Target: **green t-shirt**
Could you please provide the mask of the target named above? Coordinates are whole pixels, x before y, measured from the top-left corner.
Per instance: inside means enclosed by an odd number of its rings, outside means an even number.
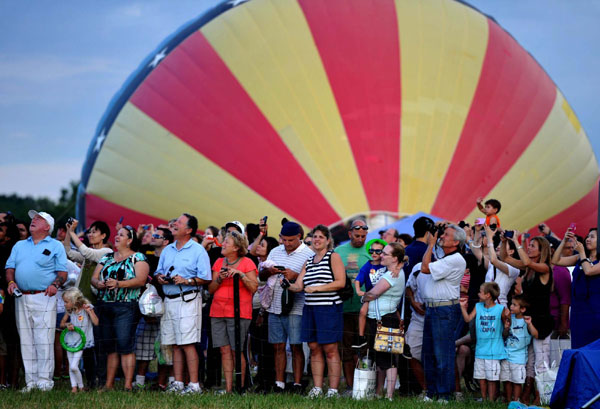
[[[344,264],[348,278],[352,280],[352,282],[356,279],[361,267],[370,259],[364,245],[359,248],[353,247],[350,242],[335,248],[335,252],[339,254]],[[343,313],[354,312],[359,312],[362,305],[360,301],[360,297],[356,294],[356,290],[353,284],[352,286],[354,293],[353,297],[345,301],[343,307]]]

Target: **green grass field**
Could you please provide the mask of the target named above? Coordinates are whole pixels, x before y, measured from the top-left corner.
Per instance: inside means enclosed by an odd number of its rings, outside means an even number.
[[[371,409],[386,408],[404,409],[413,408],[437,408],[442,405],[435,403],[424,403],[414,398],[396,397],[393,402],[383,399],[376,399],[369,401],[356,401],[349,398],[323,399],[311,400],[302,396],[273,394],[269,395],[247,394],[242,396],[236,395],[218,396],[210,392],[201,395],[191,396],[176,396],[159,392],[91,392],[71,394],[67,386],[61,386],[50,392],[39,392],[22,393],[15,391],[7,391],[0,392],[0,407],[14,409],[20,408],[35,409],[39,408],[76,409],[86,408],[101,409],[130,408],[134,409],[151,408],[164,409],[201,407],[206,408],[225,409],[270,408],[277,409],[284,408],[288,409],[297,408],[363,408],[367,406]],[[483,404],[467,398],[464,402],[452,402],[442,407],[453,408],[506,408],[506,403],[489,403]]]

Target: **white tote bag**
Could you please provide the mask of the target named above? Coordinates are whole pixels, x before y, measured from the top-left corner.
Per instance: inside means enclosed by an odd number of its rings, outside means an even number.
[[[354,377],[352,398],[358,400],[365,399],[371,399],[375,396],[376,390],[376,380],[377,374],[375,364],[368,357],[368,352],[366,358],[357,362],[357,367],[354,372]]]

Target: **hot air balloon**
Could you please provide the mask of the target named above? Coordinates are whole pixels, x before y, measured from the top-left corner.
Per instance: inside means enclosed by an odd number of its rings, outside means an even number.
[[[537,61],[492,18],[458,0],[235,0],[225,1],[180,29],[156,48],[113,98],[90,145],[79,189],[78,216],[88,224],[97,219],[116,220],[123,215],[130,224],[171,219],[185,211],[197,215],[201,226],[232,220],[254,221],[265,215],[296,220],[309,227],[319,223],[331,225],[359,214],[411,215],[421,211],[452,220],[477,218],[476,197],[496,198],[502,202],[501,224],[525,230],[545,221],[558,228],[573,222],[588,226],[594,225],[600,170],[583,127],[563,95]]]

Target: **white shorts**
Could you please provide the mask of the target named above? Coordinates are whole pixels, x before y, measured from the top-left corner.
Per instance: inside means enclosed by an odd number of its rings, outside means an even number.
[[[474,367],[474,379],[484,379],[490,381],[496,381],[500,380],[500,360],[485,359],[475,358]]]
[[[508,360],[501,360],[501,366],[500,379],[503,383],[507,381],[516,384],[524,384],[526,377],[526,365],[509,362]]]
[[[417,361],[422,361],[422,354],[423,332],[423,325],[418,324],[414,325],[412,320],[406,333],[406,343],[410,348],[410,352],[413,358],[419,360]]]
[[[165,298],[165,312],[161,320],[161,341],[162,345],[186,345],[200,342],[201,338],[202,310],[202,297],[198,292],[198,296],[190,302],[183,301],[181,297],[173,299]]]

